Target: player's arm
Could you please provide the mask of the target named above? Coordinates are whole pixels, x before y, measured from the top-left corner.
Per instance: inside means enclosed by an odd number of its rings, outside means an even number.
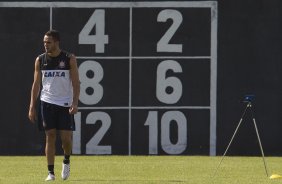
[[[30,101],[29,112],[28,116],[31,122],[35,122],[36,120],[37,115],[36,112],[36,101],[38,97],[40,90],[41,79],[40,64],[38,56],[35,61],[34,78],[31,91],[31,96]]]
[[[78,108],[77,110],[79,96],[80,92],[80,84],[78,70],[76,58],[73,54],[70,59],[70,77],[72,82],[73,90],[73,100],[72,104],[70,108],[70,113],[73,114],[77,113]]]

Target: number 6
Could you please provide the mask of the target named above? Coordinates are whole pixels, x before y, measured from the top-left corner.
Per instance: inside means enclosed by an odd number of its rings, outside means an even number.
[[[181,65],[177,62],[173,60],[165,60],[158,65],[157,70],[156,92],[156,95],[159,101],[160,101],[167,104],[173,104],[175,103],[181,98],[182,94],[182,84],[180,80],[176,77],[167,77],[166,79],[166,74],[168,70],[171,70],[175,72],[182,72],[182,70]],[[170,93],[165,90],[169,87],[173,88],[171,93]]]

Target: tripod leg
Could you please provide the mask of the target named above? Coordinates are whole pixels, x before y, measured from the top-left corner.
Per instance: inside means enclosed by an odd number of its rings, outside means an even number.
[[[253,112],[250,113],[252,113],[252,117],[254,125],[256,132],[256,134],[258,139],[261,152],[263,160],[265,171],[268,178],[269,176],[268,171],[266,163],[263,149],[259,134],[257,126],[256,121],[253,115]]]
[[[235,136],[236,135],[239,128],[243,120],[243,118],[247,110],[250,106],[250,104],[247,104],[247,105],[244,111],[238,124],[229,143],[219,163],[213,175],[213,177],[215,176],[224,158],[226,154],[229,149],[230,145],[231,147],[231,143],[232,143]]]

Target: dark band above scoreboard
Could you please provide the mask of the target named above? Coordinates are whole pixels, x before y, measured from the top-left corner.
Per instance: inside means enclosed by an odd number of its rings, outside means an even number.
[[[196,2],[126,2],[98,2],[34,3],[34,7],[27,3],[20,3],[20,7],[0,7],[7,12],[6,18],[12,18],[11,12],[15,9],[22,11],[27,15],[31,14],[35,17],[45,17],[45,19],[38,18],[38,25],[47,25],[51,28],[56,29],[61,32],[61,48],[74,53],[77,57],[81,89],[79,101],[79,112],[75,116],[77,130],[74,133],[74,139],[73,154],[99,154],[138,155],[157,154],[164,155],[169,154],[180,155],[203,154],[201,155],[215,154],[215,137],[216,103],[212,100],[216,100],[216,41],[216,16],[217,6],[216,2],[210,1]],[[43,37],[44,31],[32,33],[39,37]],[[18,27],[24,27],[25,22],[17,22]],[[23,48],[22,53],[30,52]],[[41,42],[42,38],[35,41]]]

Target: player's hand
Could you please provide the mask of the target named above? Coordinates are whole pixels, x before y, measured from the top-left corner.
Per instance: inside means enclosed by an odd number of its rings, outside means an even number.
[[[72,104],[69,109],[69,113],[72,114],[76,114],[78,111],[78,109],[77,105]]]
[[[29,109],[29,113],[28,116],[29,120],[33,123],[35,123],[37,118],[36,113],[36,111],[34,107],[30,107]]]

